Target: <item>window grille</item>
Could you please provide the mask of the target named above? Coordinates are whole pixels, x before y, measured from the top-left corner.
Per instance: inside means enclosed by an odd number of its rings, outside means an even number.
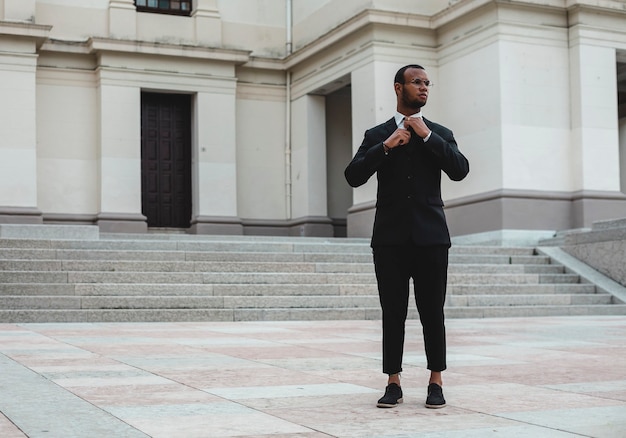
[[[150,12],[180,15],[190,15],[192,7],[192,0],[135,0],[137,11],[144,12]]]

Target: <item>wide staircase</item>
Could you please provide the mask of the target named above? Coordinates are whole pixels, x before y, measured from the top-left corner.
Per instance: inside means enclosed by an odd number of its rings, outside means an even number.
[[[181,234],[148,234],[139,235],[103,234],[94,239],[0,238],[0,323],[61,322],[222,321],[366,319],[381,318],[369,242],[365,239],[241,236],[196,236]],[[452,246],[450,257],[446,316],[450,318],[483,317],[626,314],[626,306],[592,284],[581,281],[581,277],[529,247]],[[413,304],[409,318],[417,318]]]

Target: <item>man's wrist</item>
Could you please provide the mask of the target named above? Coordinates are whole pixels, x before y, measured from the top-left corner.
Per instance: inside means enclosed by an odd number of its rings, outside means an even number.
[[[432,131],[429,131],[429,132],[423,139],[424,142],[427,142],[430,138],[432,134]]]
[[[385,155],[388,155],[391,148],[390,148],[383,142],[382,144]]]

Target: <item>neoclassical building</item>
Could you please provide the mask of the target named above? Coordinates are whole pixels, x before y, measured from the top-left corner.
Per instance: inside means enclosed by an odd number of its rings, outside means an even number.
[[[615,0],[0,0],[0,223],[35,224],[97,224],[105,232],[143,232],[156,229],[182,229],[190,233],[365,237],[370,234],[375,202],[376,178],[354,191],[344,180],[343,170],[358,147],[366,129],[391,117],[395,110],[393,75],[400,66],[411,63],[423,64],[435,84],[424,112],[427,117],[451,128],[472,169],[463,182],[444,181],[443,194],[452,235],[471,236],[522,230],[540,233],[591,226],[594,221],[626,217],[626,2]]]

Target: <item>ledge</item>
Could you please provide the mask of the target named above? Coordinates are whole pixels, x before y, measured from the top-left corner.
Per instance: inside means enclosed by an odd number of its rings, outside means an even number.
[[[115,39],[94,37],[84,41],[47,40],[42,47],[42,51],[87,54],[92,54],[100,52],[111,52],[150,55],[155,55],[231,62],[240,65],[249,61],[251,51],[243,50],[234,50],[195,45],[175,44],[170,44],[144,41]]]
[[[38,50],[45,42],[48,39],[49,33],[53,26],[49,25],[40,25],[31,23],[14,21],[6,21],[0,20],[0,35],[6,35],[34,39]]]

